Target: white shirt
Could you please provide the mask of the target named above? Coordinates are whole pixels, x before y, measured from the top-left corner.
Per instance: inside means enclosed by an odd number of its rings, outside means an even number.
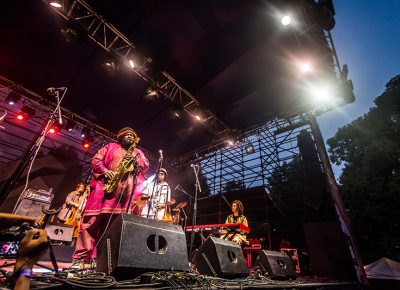
[[[152,197],[144,207],[141,213],[141,217],[147,217],[149,207],[150,205],[150,209],[148,218],[160,220],[163,218],[165,211],[165,207],[158,210],[154,207],[159,204],[165,204],[171,200],[171,190],[167,182],[158,183],[158,185],[155,180],[154,182],[150,183],[143,192],[143,194]]]

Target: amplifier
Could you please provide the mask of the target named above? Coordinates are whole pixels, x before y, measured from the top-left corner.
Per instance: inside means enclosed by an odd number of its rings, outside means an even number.
[[[50,204],[52,201],[54,196],[55,195],[50,192],[52,191],[38,190],[29,189],[25,191],[23,195],[23,198],[26,198],[42,202]]]

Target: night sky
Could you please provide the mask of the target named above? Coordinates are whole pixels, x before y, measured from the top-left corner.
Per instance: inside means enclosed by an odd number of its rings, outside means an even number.
[[[364,0],[334,0],[334,5],[336,12],[336,27],[331,31],[341,66],[348,63],[349,71],[349,77],[353,82],[356,99],[353,103],[324,114],[317,118],[325,141],[334,136],[337,130],[363,114],[367,113],[374,104],[374,99],[384,91],[385,85],[390,79],[400,73],[400,58],[399,54],[400,48],[400,0],[384,0],[380,1]],[[334,166],[335,176],[339,177],[341,173],[341,168]]]

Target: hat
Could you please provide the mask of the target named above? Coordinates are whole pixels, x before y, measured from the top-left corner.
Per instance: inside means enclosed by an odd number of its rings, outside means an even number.
[[[137,138],[137,134],[132,128],[128,127],[125,127],[120,130],[119,131],[117,135],[117,138],[119,138],[125,135],[126,133],[131,132],[135,137],[136,138]]]
[[[168,175],[167,170],[163,168],[161,168],[156,172],[158,173],[159,172],[163,172],[167,178]]]

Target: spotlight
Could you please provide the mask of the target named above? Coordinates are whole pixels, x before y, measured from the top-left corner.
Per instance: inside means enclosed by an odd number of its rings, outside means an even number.
[[[231,147],[233,147],[235,144],[236,143],[232,140],[227,140],[227,144]]]
[[[284,15],[281,19],[281,24],[285,26],[289,25],[290,24],[292,20],[290,16],[288,15]]]
[[[60,126],[58,124],[54,123],[55,124],[52,124],[49,128],[48,132],[51,134],[55,134],[59,132],[60,130]]]
[[[255,150],[252,144],[250,144],[246,146],[245,149],[245,150],[247,154],[251,154],[255,152]]]
[[[312,71],[312,65],[310,63],[306,62],[302,63],[299,64],[300,71],[304,73],[308,73]]]
[[[172,118],[177,119],[181,118],[183,114],[184,110],[182,105],[178,103],[174,103],[172,106],[171,111],[170,109],[170,114]]]
[[[16,117],[19,121],[25,120],[35,115],[35,109],[31,107],[27,106],[23,106],[21,109],[21,112],[18,113]]]
[[[80,137],[81,135],[81,138],[86,138],[90,136],[90,129],[89,129],[85,127],[85,128],[82,129],[81,133]]]
[[[103,69],[108,73],[113,75],[114,74],[116,73],[118,69],[118,65],[117,61],[114,57],[108,56],[110,57],[106,57],[102,65]]]
[[[82,141],[82,147],[86,149],[88,149],[92,146],[93,138],[89,137],[88,137],[83,140]]]
[[[146,95],[145,93],[144,99],[147,101],[152,101],[156,100],[159,96],[157,90],[152,87],[148,87],[146,90]]]
[[[62,6],[62,5],[61,1],[54,1],[54,0],[50,2],[50,5],[53,7],[57,8],[61,8]]]
[[[65,128],[68,132],[72,132],[74,129],[76,125],[74,121],[70,120],[66,120],[66,123]]]
[[[135,63],[131,58],[129,61],[129,64],[131,68],[135,68]]]
[[[83,29],[81,28],[76,24],[72,22],[70,22],[69,27],[61,29],[61,33],[65,39],[66,42],[69,43],[77,43],[83,41],[87,36]]]
[[[21,97],[21,96],[13,91],[11,91],[6,98],[6,102],[10,105],[12,106],[13,105],[17,103]]]

